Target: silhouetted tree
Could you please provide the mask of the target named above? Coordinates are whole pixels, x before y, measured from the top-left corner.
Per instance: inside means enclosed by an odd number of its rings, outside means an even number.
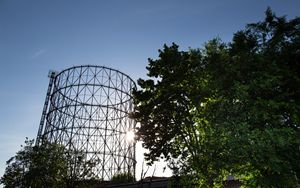
[[[7,161],[7,166],[4,175],[1,177],[0,182],[5,187],[30,187],[34,188],[53,187],[75,187],[78,185],[85,186],[83,179],[93,177],[92,168],[95,164],[91,161],[83,161],[84,155],[79,152],[75,153],[66,150],[64,146],[58,144],[45,142],[39,146],[34,146],[34,141],[27,138],[26,137],[25,144],[20,151],[18,151],[16,155]],[[77,163],[74,168],[73,163]],[[91,181],[86,181],[88,182],[95,183]]]
[[[139,78],[138,83],[141,89],[134,91],[135,112],[132,116],[141,124],[137,134],[149,151],[145,156],[150,163],[162,157],[168,160],[176,173],[182,173],[194,180],[199,184],[211,187],[222,184],[228,175],[233,175],[246,185],[254,187],[260,186],[267,187],[284,185],[286,187],[298,187],[300,182],[300,122],[300,17],[288,21],[285,17],[278,17],[268,8],[265,21],[248,25],[245,29],[235,33],[232,42],[228,44],[223,43],[220,39],[214,39],[206,43],[203,49],[191,49],[187,51],[178,51],[178,45],[164,46],[163,50],[159,50],[159,58],[155,60],[150,59],[147,67],[149,79],[145,80]]]

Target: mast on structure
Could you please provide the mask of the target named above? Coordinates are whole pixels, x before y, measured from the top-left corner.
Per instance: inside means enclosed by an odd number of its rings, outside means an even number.
[[[46,96],[44,105],[42,115],[40,121],[40,123],[36,140],[36,145],[39,145],[42,138],[43,128],[44,130],[44,125],[46,117],[49,104],[51,94],[53,86],[53,83],[55,78],[57,74],[55,71],[50,70],[48,74],[49,79],[49,83]]]

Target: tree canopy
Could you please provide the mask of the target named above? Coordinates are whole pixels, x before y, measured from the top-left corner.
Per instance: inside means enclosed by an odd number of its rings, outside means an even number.
[[[203,48],[180,51],[178,45],[165,46],[159,53],[159,58],[155,60],[150,59],[147,67],[149,79],[139,79],[137,84],[141,87],[134,92],[135,112],[133,116],[140,124],[138,131],[138,137],[150,151],[145,155],[150,164],[161,157],[169,161],[175,172],[191,175],[199,185],[211,187],[221,185],[228,175],[233,175],[247,186],[262,187],[276,187],[282,185],[289,187],[300,186],[300,126],[299,122],[300,102],[300,17],[289,20],[284,17],[278,17],[268,8],[264,21],[247,25],[245,29],[235,33],[231,43],[224,43],[219,39],[214,39],[206,43]]]
[[[92,161],[83,162],[84,154],[79,152],[73,153],[69,151],[63,146],[58,144],[45,142],[41,145],[34,146],[34,141],[26,138],[25,142],[20,151],[18,151],[16,155],[8,160],[4,175],[0,178],[0,184],[2,184],[6,187],[30,187],[34,188],[53,187],[68,187],[72,188],[77,186],[84,187],[88,186],[88,184],[93,184],[97,182],[90,178],[93,177],[92,167],[95,165]],[[76,166],[72,164],[76,162]]]

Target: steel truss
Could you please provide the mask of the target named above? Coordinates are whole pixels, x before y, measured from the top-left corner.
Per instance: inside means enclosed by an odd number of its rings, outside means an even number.
[[[46,97],[45,105],[43,114],[37,137],[37,144],[42,139],[61,144],[73,152],[84,152],[86,157],[84,160],[89,160],[98,161],[93,170],[97,178],[105,180],[110,180],[114,174],[125,173],[135,174],[135,142],[126,139],[126,133],[135,128],[135,121],[128,117],[133,110],[132,101],[132,90],[136,87],[134,81],[127,75],[117,70],[101,66],[94,66],[88,65],[86,66],[75,66],[55,74],[49,84],[48,93],[49,97]]]

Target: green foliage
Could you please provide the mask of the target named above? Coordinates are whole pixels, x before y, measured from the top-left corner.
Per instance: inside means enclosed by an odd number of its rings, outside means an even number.
[[[30,187],[34,188],[51,187],[75,187],[79,184],[82,185],[86,185],[90,182],[83,182],[82,179],[91,176],[92,172],[90,171],[94,164],[89,161],[85,162],[81,159],[85,156],[79,153],[70,155],[70,151],[68,151],[62,146],[58,144],[44,142],[41,146],[34,146],[34,141],[26,138],[24,147],[23,145],[21,149],[16,155],[7,161],[7,166],[4,174],[2,178],[1,176],[0,183],[7,187]],[[77,165],[75,169],[70,167],[71,164],[75,162]]]
[[[16,156],[7,161],[7,167],[1,181],[6,187],[65,187],[64,180],[68,168],[64,152],[64,148],[58,145],[52,144],[45,145],[41,146],[33,146],[33,140],[28,140],[26,137],[25,144],[21,150],[17,152]]]
[[[135,178],[132,174],[128,173],[118,173],[120,174],[115,174],[110,181],[113,183],[124,183],[135,182]]]
[[[300,128],[299,124],[300,98],[300,17],[287,21],[285,17],[277,17],[269,8],[266,12],[266,19],[262,22],[247,25],[245,29],[234,34],[233,41],[228,44],[222,43],[220,39],[214,39],[206,43],[203,49],[179,51],[178,45],[164,46],[163,50],[159,50],[159,58],[155,60],[149,59],[148,72],[149,80],[138,79],[138,83],[141,89],[134,91],[135,112],[133,116],[141,125],[138,131],[139,139],[143,140],[144,146],[150,151],[146,155],[146,159],[151,163],[161,157],[166,158],[176,173],[192,176],[200,186],[209,187],[220,186],[228,175],[233,175],[243,181],[245,186],[256,187],[277,187],[281,185],[288,187],[298,187],[300,182]]]

